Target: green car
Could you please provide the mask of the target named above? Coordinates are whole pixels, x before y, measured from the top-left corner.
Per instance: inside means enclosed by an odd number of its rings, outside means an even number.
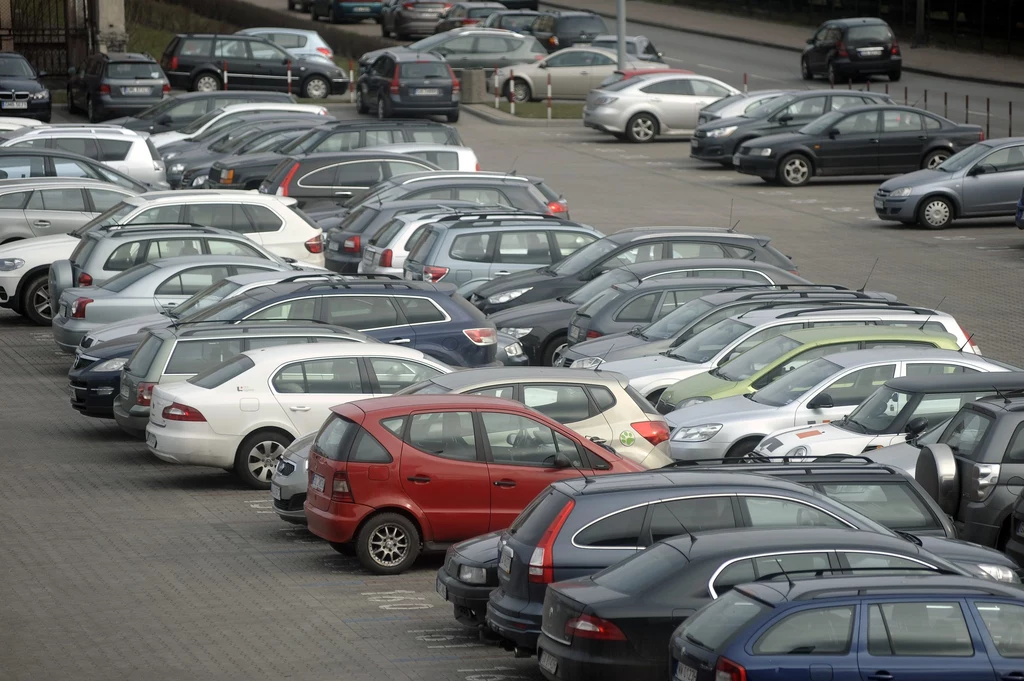
[[[833,326],[791,331],[765,341],[711,371],[684,379],[667,388],[660,398],[656,409],[664,415],[677,409],[712,400],[754,392],[804,364],[825,355],[862,349],[898,346],[914,346],[956,350],[960,346],[953,335],[914,327],[870,326]]]

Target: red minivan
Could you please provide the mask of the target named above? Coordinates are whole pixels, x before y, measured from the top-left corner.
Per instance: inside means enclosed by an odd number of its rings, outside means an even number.
[[[384,397],[351,402],[334,407],[311,448],[308,467],[309,483],[305,509],[309,529],[344,554],[353,550],[367,569],[380,574],[397,574],[411,567],[421,550],[444,550],[450,543],[508,527],[524,507],[551,482],[565,478],[640,471],[645,469],[518,402],[499,398],[448,394]]]

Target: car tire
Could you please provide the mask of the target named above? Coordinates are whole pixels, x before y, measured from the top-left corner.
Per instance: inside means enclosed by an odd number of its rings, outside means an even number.
[[[937,196],[933,196],[922,201],[918,211],[918,222],[924,227],[937,230],[944,229],[950,225],[954,217],[954,209],[949,200]]]
[[[805,58],[801,58],[801,74],[803,79],[808,81],[813,80],[814,76],[811,72],[808,60]]]
[[[762,438],[760,437],[750,437],[739,441],[732,446],[726,454],[725,459],[735,461],[746,457],[753,452],[755,448]]]
[[[902,73],[900,69],[899,69],[889,72],[888,77],[891,82],[898,82],[901,78]]]
[[[921,169],[933,169],[946,160],[952,154],[947,150],[935,150],[927,154],[922,161]]]
[[[383,21],[381,21],[380,24],[382,37],[387,38],[391,37],[390,36],[390,32]]]
[[[382,96],[378,96],[376,111],[377,116],[379,120],[385,120],[391,116],[391,111],[390,106],[386,99]]]
[[[48,273],[44,272],[29,280],[22,295],[21,310],[24,315],[37,325],[49,327],[52,323],[52,310],[53,302],[49,296]]]
[[[270,481],[279,459],[294,438],[278,431],[262,430],[251,434],[243,440],[236,453],[234,468],[235,472],[247,486],[256,489],[270,489]]]
[[[73,114],[77,113],[78,109],[74,102],[73,94],[72,90],[69,86],[66,91],[67,105],[67,109],[68,113]]]
[[[366,114],[370,111],[368,105],[366,104],[364,91],[361,87],[357,87],[355,92],[356,102],[355,101],[357,113],[362,114]]]
[[[455,123],[459,121],[460,115],[460,111],[457,109],[453,111],[446,114],[446,119],[448,123]]]
[[[190,89],[191,91],[210,92],[222,89],[222,81],[212,72],[207,71],[197,74],[193,79]]]
[[[340,554],[345,556],[354,557],[356,554],[355,548],[351,543],[333,542],[329,542],[330,547]]]
[[[331,94],[331,85],[324,76],[314,75],[307,79],[303,85],[302,91],[304,97],[312,99],[325,99]]]
[[[806,185],[813,174],[813,168],[811,162],[805,155],[798,153],[793,153],[786,156],[779,162],[776,176],[779,183],[785,186],[793,187]]]
[[[288,11],[294,11],[295,9],[295,3],[290,0],[287,4],[287,7]]]
[[[96,107],[92,97],[88,97],[86,103],[86,116],[90,123],[98,123],[103,119]]]
[[[517,103],[524,103],[532,101],[533,95],[530,85],[524,80],[520,78],[514,78],[507,86],[511,91],[511,98]]]
[[[397,513],[381,513],[371,517],[360,529],[356,538],[356,553],[363,567],[376,574],[391,575],[402,573],[412,566],[420,552],[420,533],[414,524],[406,517]]]
[[[567,346],[567,336],[563,335],[554,338],[545,345],[544,350],[541,356],[541,366],[553,366],[553,361],[560,353],[564,351]]]
[[[630,118],[626,126],[626,138],[629,142],[637,144],[651,142],[658,134],[659,128],[658,123],[653,115],[646,113],[639,113]]]

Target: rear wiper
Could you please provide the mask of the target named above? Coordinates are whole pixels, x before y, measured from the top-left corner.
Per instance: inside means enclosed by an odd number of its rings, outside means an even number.
[[[707,650],[713,650],[712,648],[702,641],[698,639],[689,633],[684,634],[686,640]]]

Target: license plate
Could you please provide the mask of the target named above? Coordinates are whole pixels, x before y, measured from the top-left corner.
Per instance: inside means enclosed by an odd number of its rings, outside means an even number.
[[[502,549],[501,556],[499,562],[499,569],[505,573],[509,573],[513,556],[513,550],[507,546]]]
[[[66,303],[60,303],[59,306],[59,316],[67,316],[67,307]]]
[[[445,585],[441,582],[440,578],[436,578],[436,591],[443,599],[447,600],[447,589]]]
[[[0,103],[0,108],[7,109],[27,109],[28,101],[4,101]]]
[[[70,396],[72,401],[77,401],[77,392],[74,386],[70,386]]]
[[[125,384],[122,384],[120,390],[120,396],[125,399],[128,399],[130,395],[129,387]]]
[[[575,342],[579,340],[580,334],[580,329],[577,327],[572,327],[569,332],[568,337],[569,341]]]
[[[277,500],[281,500],[281,490],[280,486],[272,483],[271,486],[271,495],[273,499]]]
[[[145,95],[150,93],[150,88],[146,87],[122,87],[122,94],[129,95]]]
[[[740,163],[740,155],[738,154],[734,154],[732,158],[733,165],[738,166]]]
[[[338,251],[340,248],[340,244],[337,242],[330,242],[328,248],[332,251]]]
[[[883,200],[879,198],[875,198],[874,201],[874,205],[875,209],[879,210],[883,209],[884,205],[884,204]]]
[[[356,7],[352,9],[355,12],[361,12],[366,13],[370,12],[370,8],[368,7]]]
[[[440,90],[437,88],[418,88],[414,90],[414,95],[425,95],[423,96],[435,95],[435,96],[440,94]]]
[[[318,474],[314,474],[311,482],[311,486],[314,490],[319,492],[323,492],[325,488],[325,478]]]
[[[156,436],[150,433],[146,433],[146,442],[149,447],[155,448],[157,444],[157,440]]]
[[[539,665],[541,669],[551,674],[556,672],[558,663],[557,660],[553,655],[546,651],[542,651],[540,656]]]
[[[681,663],[677,665],[674,677],[675,681],[695,681],[697,673],[695,669]]]
[[[699,146],[699,140],[696,138],[691,138],[690,143],[691,141],[691,148],[698,148]]]

